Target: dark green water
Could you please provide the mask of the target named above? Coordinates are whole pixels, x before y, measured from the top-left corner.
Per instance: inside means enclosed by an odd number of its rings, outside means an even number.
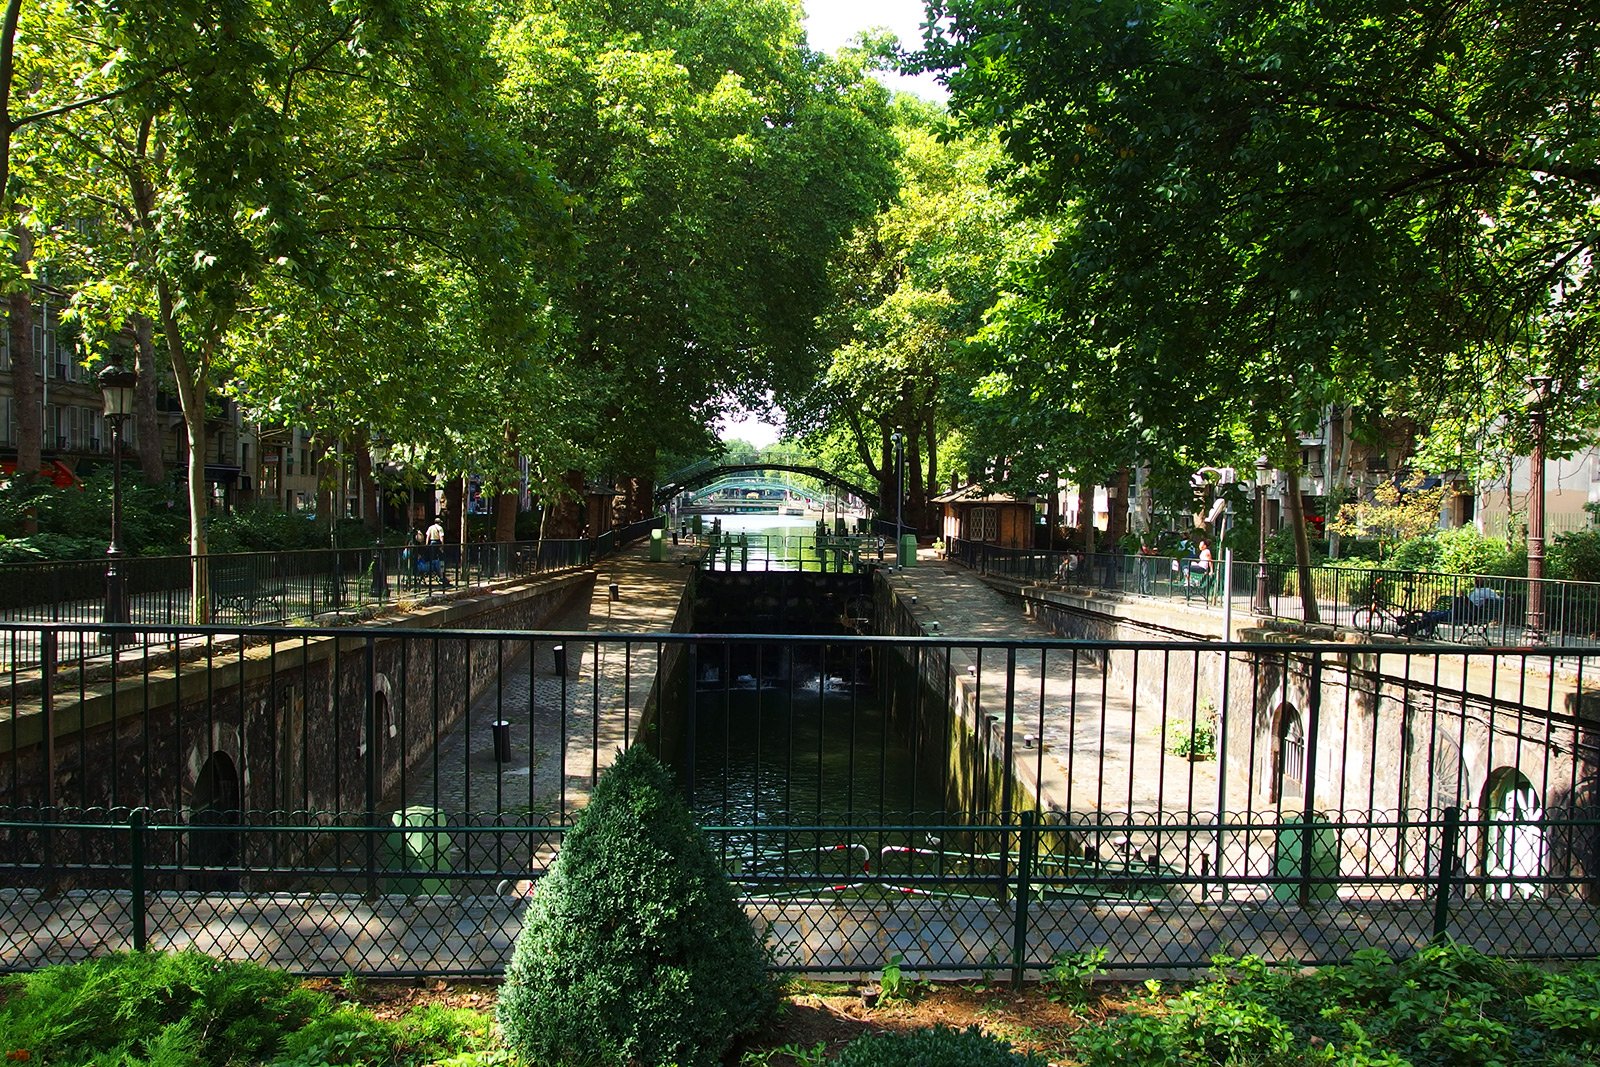
[[[940,782],[919,771],[909,747],[886,726],[883,710],[870,685],[852,685],[835,676],[819,696],[814,676],[795,687],[703,686],[699,695],[695,732],[692,804],[731,876],[762,896],[806,893],[889,896],[901,890],[860,880],[974,872],[969,841],[958,854],[942,842],[957,840],[946,830]],[[943,887],[945,892],[967,890],[958,884]]]

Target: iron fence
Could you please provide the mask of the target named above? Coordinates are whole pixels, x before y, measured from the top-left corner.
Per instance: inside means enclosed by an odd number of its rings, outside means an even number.
[[[1591,662],[1584,654],[1439,646],[1018,641],[901,637],[910,609],[880,582],[871,637],[247,628],[191,630],[186,655],[60,655],[44,669],[8,673],[0,732],[0,965],[14,969],[140,943],[268,959],[308,973],[492,973],[505,966],[526,895],[559,854],[562,838],[617,748],[644,743],[670,764],[750,912],[778,947],[781,967],[827,973],[874,973],[895,954],[911,972],[1037,971],[1059,953],[1105,946],[1113,968],[1197,967],[1222,950],[1304,962],[1338,959],[1369,943],[1400,951],[1445,934],[1503,954],[1546,959],[1600,952],[1592,905],[1600,890],[1600,761]],[[45,647],[93,648],[50,625]]]
[[[705,570],[746,571],[803,571],[852,573],[893,560],[895,550],[892,542],[876,535],[806,535],[752,533],[730,534],[707,532],[695,537],[695,544],[703,546],[699,564]]]
[[[166,640],[155,628],[181,627],[191,622],[191,598],[197,573],[206,581],[213,623],[252,625],[292,623],[321,618],[362,617],[375,609],[445,591],[480,588],[494,582],[586,566],[661,527],[665,517],[659,516],[614,529],[594,539],[423,545],[215,554],[199,557],[131,557],[118,563],[127,580],[130,630],[124,630],[124,645]],[[106,601],[105,562],[99,559],[0,565],[0,623],[24,624],[9,631],[0,653],[0,670],[37,665],[41,651],[25,623],[89,624],[103,621]],[[92,642],[73,654],[86,656],[108,649],[108,630],[68,631],[70,639]]]
[[[1488,645],[1515,645],[1527,642],[1528,601],[1535,586],[1542,591],[1543,624],[1538,643],[1563,647],[1600,647],[1600,583],[1498,576],[1409,571],[1362,565],[1321,566],[1310,569],[1312,598],[1317,604],[1317,622],[1352,628],[1366,633]],[[1194,558],[1116,553],[1088,555],[1061,551],[1012,549],[957,539],[947,548],[949,558],[977,571],[1018,580],[1116,591],[1126,595],[1182,601],[1196,606],[1214,607],[1229,599],[1235,611],[1291,620],[1305,619],[1298,567],[1235,559],[1228,574],[1219,556],[1207,568]],[[1255,611],[1258,572],[1265,570],[1267,612]]]

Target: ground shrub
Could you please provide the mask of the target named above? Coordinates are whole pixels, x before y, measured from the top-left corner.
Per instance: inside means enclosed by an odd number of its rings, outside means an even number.
[[[1005,1040],[984,1034],[976,1027],[958,1030],[943,1026],[897,1034],[872,1035],[852,1041],[831,1062],[830,1067],[1044,1067],[1045,1059],[1041,1056],[1019,1053]]]
[[[1163,996],[1158,986],[1123,1014],[1086,1025],[1073,1036],[1073,1048],[1085,1067],[1117,1065],[1238,1064],[1452,1067],[1513,1063],[1527,1067],[1563,1067],[1600,1061],[1600,964],[1586,963],[1563,973],[1551,973],[1446,942],[1398,962],[1379,950],[1358,951],[1350,963],[1305,972],[1268,967],[1257,960],[1219,960],[1208,978],[1175,996]]]
[[[14,988],[0,1006],[0,1054],[27,1053],[30,1059],[47,1063],[131,1062],[135,1057],[161,1063],[223,1065],[238,1062],[261,1062],[276,1054],[284,1037],[327,1009],[326,998],[300,987],[294,977],[249,964],[221,962],[202,955],[125,953],[67,966],[53,967],[8,980]]]
[[[667,770],[640,746],[622,754],[597,784],[591,801],[567,836],[554,867],[537,885],[499,996],[498,1015],[509,1046],[530,1064],[708,1065],[717,1063],[738,1037],[754,1031],[777,1007],[777,987],[768,974],[768,958]]]
[[[433,1007],[420,1008],[395,1023],[379,1020],[361,1008],[336,1006],[328,995],[304,988],[293,976],[247,963],[224,962],[200,954],[124,953],[8,978],[0,986],[0,1062],[138,1067],[232,1067],[248,1063],[281,1067],[414,1067],[492,1048],[490,1019],[481,1013]]]
[[[1575,581],[1600,582],[1600,530],[1589,529],[1562,533],[1556,536],[1547,553],[1547,576]]]
[[[1437,536],[1439,570],[1444,573],[1461,574],[1494,574],[1503,566],[1508,556],[1506,543],[1503,539],[1485,537],[1472,527],[1465,526],[1439,532]]]

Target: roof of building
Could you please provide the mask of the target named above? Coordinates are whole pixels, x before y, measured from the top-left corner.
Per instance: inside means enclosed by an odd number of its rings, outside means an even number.
[[[934,497],[933,502],[944,504],[1032,504],[1031,500],[1004,493],[986,491],[979,485],[971,483]]]

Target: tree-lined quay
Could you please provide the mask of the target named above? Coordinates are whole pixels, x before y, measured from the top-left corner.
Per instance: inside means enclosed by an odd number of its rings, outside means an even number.
[[[493,11],[461,3],[357,6],[302,0],[290,5],[11,7],[0,64],[7,283],[14,466],[1,533],[50,558],[55,502],[32,472],[87,476],[106,446],[98,417],[48,398],[74,365],[124,364],[140,374],[127,451],[187,529],[182,548],[203,556],[217,514],[256,499],[401,530],[444,512],[450,540],[475,539],[468,512],[498,540],[577,536],[648,515],[657,478],[706,455],[718,417],[748,406],[782,415],[804,462],[876,491],[880,511],[929,534],[950,471],[987,491],[1041,496],[1050,539],[1078,546],[1194,524],[1186,485],[1196,469],[1250,469],[1260,453],[1277,473],[1262,520],[1282,528],[1298,566],[1385,536],[1359,508],[1385,487],[1447,487],[1432,526],[1479,522],[1460,502],[1505,479],[1511,520],[1526,508],[1530,577],[1545,576],[1538,483],[1515,457],[1572,455],[1594,439],[1594,286],[1589,284],[1596,114],[1595,27],[1568,3],[1396,12],[1377,4],[1263,15],[1247,4],[1153,17],[1139,4],[1026,3],[1007,13],[961,0],[931,4],[931,36],[913,53],[874,36],[831,57],[808,50],[792,3],[590,6],[531,0]],[[868,72],[893,61],[941,73],[953,91],[949,109],[885,92]],[[193,616],[208,619],[216,601],[197,563]]]

